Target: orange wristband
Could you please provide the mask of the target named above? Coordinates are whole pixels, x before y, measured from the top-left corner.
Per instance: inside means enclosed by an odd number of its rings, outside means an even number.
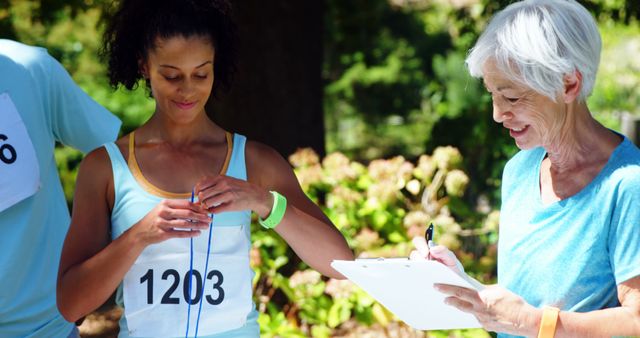
[[[540,324],[539,332],[537,338],[554,338],[555,334],[556,327],[560,309],[553,307],[545,307]]]

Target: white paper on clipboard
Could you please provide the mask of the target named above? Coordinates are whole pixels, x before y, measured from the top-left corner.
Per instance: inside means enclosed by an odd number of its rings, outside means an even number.
[[[443,264],[433,261],[417,261],[405,259],[367,259],[351,261],[333,260],[331,266],[365,291],[400,319],[415,329],[426,330],[458,329],[467,328],[478,328],[482,326],[473,315],[461,311],[454,307],[444,303],[445,295],[432,287],[434,283],[450,284],[470,288],[474,288],[471,283],[455,273]]]

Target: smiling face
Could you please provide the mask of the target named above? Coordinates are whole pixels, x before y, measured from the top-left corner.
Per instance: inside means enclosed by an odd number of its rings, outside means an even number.
[[[529,88],[511,80],[501,71],[496,66],[492,60],[486,62],[483,68],[483,78],[485,86],[492,96],[493,106],[493,119],[509,130],[519,149],[529,149],[540,146],[546,147],[553,142],[555,132],[558,128],[565,107],[559,99],[557,103],[545,96],[536,92]]]
[[[149,50],[146,61],[141,64],[141,69],[144,76],[149,80],[153,96],[156,101],[156,113],[161,114],[176,123],[186,123],[194,121],[196,117],[204,113],[204,106],[210,96],[214,80],[213,64],[214,60],[214,48],[209,38],[200,36],[194,36],[186,38],[181,35],[164,39],[156,38],[155,48]]]

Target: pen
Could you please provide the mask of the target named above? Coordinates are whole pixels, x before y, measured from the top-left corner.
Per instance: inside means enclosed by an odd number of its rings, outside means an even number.
[[[430,251],[430,243],[432,242],[433,238],[433,232],[434,226],[432,222],[427,229],[425,233],[425,237],[429,251],[427,258],[430,260],[431,260]]]

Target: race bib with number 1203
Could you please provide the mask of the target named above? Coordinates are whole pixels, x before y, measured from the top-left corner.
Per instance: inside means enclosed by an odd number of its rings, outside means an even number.
[[[38,190],[40,183],[40,178],[39,167],[34,148],[24,123],[16,107],[9,94],[5,92],[0,94],[0,212],[33,195]]]
[[[133,337],[175,337],[184,336],[187,323],[187,309],[191,306],[190,328],[195,329],[198,308],[202,305],[198,334],[204,336],[236,329],[244,325],[247,317],[252,308],[252,290],[251,281],[252,275],[247,255],[210,254],[208,271],[203,271],[207,254],[194,252],[193,269],[191,280],[191,296],[189,292],[189,253],[168,253],[160,256],[138,259],[126,275],[123,282],[123,299],[129,335]],[[204,280],[205,286],[201,288]]]

